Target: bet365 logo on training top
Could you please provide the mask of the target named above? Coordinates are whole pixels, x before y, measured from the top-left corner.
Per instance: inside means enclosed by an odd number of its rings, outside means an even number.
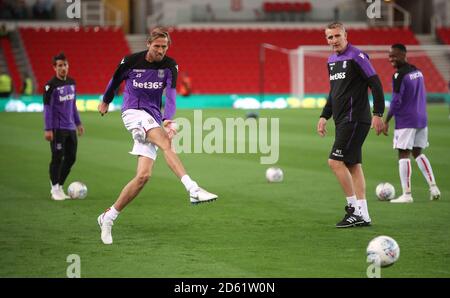
[[[150,89],[161,89],[163,86],[163,82],[138,82],[135,80],[133,80],[133,87],[137,88]]]
[[[345,79],[346,75],[346,73],[344,72],[340,72],[333,75],[330,75],[330,81],[341,79]]]

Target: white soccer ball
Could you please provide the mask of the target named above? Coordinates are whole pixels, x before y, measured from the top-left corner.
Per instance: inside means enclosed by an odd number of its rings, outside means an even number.
[[[88,193],[87,187],[84,183],[77,181],[71,183],[68,188],[68,195],[73,199],[84,199],[87,195],[87,191]]]
[[[367,262],[378,264],[382,267],[389,266],[393,264],[399,259],[400,253],[400,249],[398,243],[392,238],[388,236],[378,236],[370,241],[366,250],[367,254]]]
[[[266,178],[268,182],[281,182],[283,179],[283,171],[279,168],[275,167],[271,167],[266,170]]]
[[[376,194],[377,198],[381,201],[388,201],[394,199],[395,195],[395,189],[393,185],[389,183],[385,182],[378,184],[376,188]]]

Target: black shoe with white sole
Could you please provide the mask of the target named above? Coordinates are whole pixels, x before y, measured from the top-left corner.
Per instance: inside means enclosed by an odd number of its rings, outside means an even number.
[[[365,221],[364,219],[363,223],[359,224],[358,225],[358,226],[363,227],[371,226],[371,222],[369,221]]]
[[[345,209],[346,213],[344,217],[341,221],[336,224],[336,228],[346,228],[358,226],[362,225],[365,223],[364,219],[360,216],[354,214],[354,208],[346,205]]]

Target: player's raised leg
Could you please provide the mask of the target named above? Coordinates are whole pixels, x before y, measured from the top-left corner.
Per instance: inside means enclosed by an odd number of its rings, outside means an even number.
[[[192,204],[196,204],[205,202],[209,202],[215,200],[218,196],[205,190],[198,186],[198,184],[190,178],[177,154],[172,150],[171,146],[171,142],[166,132],[160,127],[147,131],[147,140],[156,145],[161,150],[162,150],[166,161],[168,165],[178,178],[180,178],[186,189],[190,195],[190,200]]]
[[[138,163],[135,177],[123,188],[118,198],[114,204],[98,217],[98,223],[101,228],[101,239],[104,244],[112,244],[113,241],[111,231],[114,221],[122,210],[136,197],[148,181],[151,176],[154,160],[145,156],[138,156]]]

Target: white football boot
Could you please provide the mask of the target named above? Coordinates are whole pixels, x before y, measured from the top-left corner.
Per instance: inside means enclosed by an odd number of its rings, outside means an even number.
[[[396,199],[390,200],[391,203],[413,203],[413,199],[411,195],[412,194],[402,194],[401,196]]]
[[[59,189],[54,189],[56,190],[51,190],[51,198],[56,201],[62,201],[66,199],[66,197],[64,193]]]
[[[441,196],[441,195],[440,191],[436,185],[432,185],[434,186],[430,187],[430,200],[439,200]]]
[[[71,199],[71,197],[67,195],[64,191],[63,186],[61,186],[60,184],[59,189],[61,193],[64,197],[66,199]]]
[[[189,193],[190,193],[190,202],[195,205],[200,203],[209,202],[216,200],[218,197],[217,195],[209,192],[197,186],[192,188]]]
[[[104,220],[104,218],[103,218],[105,213],[101,213],[103,214],[100,214],[97,221],[101,229],[101,239],[104,244],[112,244],[113,242],[112,236],[111,232],[113,224],[113,221],[109,220]]]

